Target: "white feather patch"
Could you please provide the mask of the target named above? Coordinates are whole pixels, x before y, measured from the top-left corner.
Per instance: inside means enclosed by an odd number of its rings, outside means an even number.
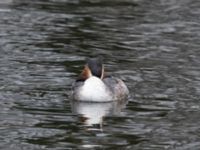
[[[79,99],[79,100],[86,101],[102,102],[105,101],[112,101],[112,96],[111,92],[107,89],[105,84],[104,84],[102,80],[96,77],[93,76],[89,78],[84,82],[84,85],[80,88]]]

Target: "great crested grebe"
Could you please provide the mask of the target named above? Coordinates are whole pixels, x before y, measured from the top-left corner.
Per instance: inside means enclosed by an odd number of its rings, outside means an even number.
[[[78,78],[75,82],[73,86],[73,99],[79,101],[104,102],[113,101],[126,99],[129,95],[129,91],[127,87],[124,82],[120,79],[115,77],[105,75],[103,63],[101,58],[90,58],[92,59],[88,59],[87,63],[84,68],[82,72]]]

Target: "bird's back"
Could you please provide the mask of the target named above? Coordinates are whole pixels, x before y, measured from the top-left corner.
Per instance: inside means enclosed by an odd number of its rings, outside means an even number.
[[[103,81],[108,88],[109,88],[113,95],[115,99],[124,99],[128,97],[129,93],[129,91],[127,87],[124,82],[120,79],[115,77],[105,77],[103,80]]]

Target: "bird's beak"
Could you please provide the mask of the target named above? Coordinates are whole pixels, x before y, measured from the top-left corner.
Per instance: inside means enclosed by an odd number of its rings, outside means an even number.
[[[102,66],[101,79],[105,78],[104,77],[104,66]]]

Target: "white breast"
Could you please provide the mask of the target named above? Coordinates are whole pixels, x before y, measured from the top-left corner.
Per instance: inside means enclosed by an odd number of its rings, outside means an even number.
[[[79,95],[79,100],[86,101],[102,102],[105,101],[105,102],[108,101],[112,101],[112,97],[111,92],[107,89],[105,84],[104,84],[102,80],[96,77],[93,76],[91,77],[85,81],[83,86],[80,88]]]

